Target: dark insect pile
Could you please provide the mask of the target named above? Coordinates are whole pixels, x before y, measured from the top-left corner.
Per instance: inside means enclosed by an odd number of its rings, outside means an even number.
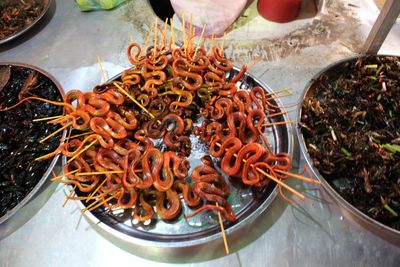
[[[329,74],[322,76],[315,81],[315,87],[311,95],[307,96],[302,107],[302,112],[300,125],[306,144],[314,165],[329,183],[348,201],[358,209],[369,216],[395,229],[400,230],[400,77],[400,60],[396,57],[366,57],[344,63]]]
[[[0,40],[4,39],[20,31],[28,26],[33,23],[38,16],[42,13],[45,6],[45,1],[41,0],[2,0],[0,3]]]
[[[60,142],[61,134],[56,135],[49,139],[43,143],[38,142],[44,137],[58,129],[59,125],[48,124],[45,122],[32,122],[33,119],[62,114],[62,108],[40,101],[32,100],[32,101],[24,103],[13,109],[0,112],[0,166],[1,170],[0,177],[0,218],[9,210],[16,206],[37,184],[50,164],[51,159],[40,161],[35,161],[36,158],[56,149]],[[40,73],[34,70],[23,67],[13,66],[0,66],[0,109],[4,109],[18,102],[22,99],[29,96],[35,96],[57,101],[62,101],[62,97],[57,88],[51,80]]]

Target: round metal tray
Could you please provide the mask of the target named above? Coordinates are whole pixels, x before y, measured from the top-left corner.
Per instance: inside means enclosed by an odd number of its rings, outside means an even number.
[[[315,177],[320,180],[323,187],[327,193],[339,206],[345,215],[366,229],[386,240],[397,245],[400,245],[400,231],[396,230],[381,223],[373,219],[360,211],[346,200],[328,183],[317,169],[313,166],[311,157],[308,152],[306,144],[300,128],[297,123],[295,129],[296,133],[302,153],[310,169]],[[334,63],[328,66],[315,75],[306,86],[305,89],[300,97],[301,103],[298,108],[297,113],[297,121],[301,122],[302,107],[302,103],[313,96],[314,91],[317,89],[318,84],[317,82],[319,77],[341,72],[344,64],[358,59],[363,56],[355,56],[353,57],[347,58]]]
[[[17,32],[5,38],[0,40],[0,45],[4,44],[11,41],[24,34],[28,31],[33,27],[42,19],[49,9],[53,1],[54,0],[43,0],[44,5],[45,4],[44,8],[42,12],[32,23],[28,25],[24,28]]]
[[[148,257],[151,253],[160,254],[160,249],[167,248],[188,248],[209,243],[217,239],[221,239],[221,231],[218,219],[214,212],[205,212],[189,219],[184,219],[184,215],[194,212],[183,203],[182,214],[176,219],[172,221],[155,220],[148,225],[134,224],[132,220],[131,211],[114,214],[101,208],[85,213],[88,220],[101,229],[98,231],[121,240],[125,243],[144,248]],[[235,233],[241,235],[244,239],[247,231],[251,231],[251,226],[254,220],[269,207],[278,194],[277,185],[271,182],[266,188],[260,190],[234,183],[226,176],[231,189],[231,194],[228,199],[237,217],[237,221],[233,223],[224,222],[227,236]],[[283,124],[267,129],[265,134],[275,152],[286,152],[293,155],[292,127],[288,124]],[[189,173],[200,164],[200,158],[204,155],[208,155],[208,148],[192,135],[192,154],[188,157],[191,167]],[[270,88],[259,81],[251,75],[245,74],[242,80],[238,82],[238,88],[243,89],[248,89],[259,85],[268,92],[273,92]],[[288,121],[287,115],[275,116],[272,121]],[[77,201],[80,208],[85,208],[88,204],[83,201]],[[229,75],[235,75],[240,70],[235,68]],[[273,104],[281,106],[280,101],[272,100]],[[110,79],[119,81],[121,74]],[[73,188],[69,185],[66,189],[66,195]],[[66,157],[62,158],[63,165],[66,165]],[[219,249],[223,250],[223,246]]]
[[[0,218],[0,224],[1,224],[9,219],[25,205],[31,200],[40,189],[46,181],[57,162],[59,156],[57,154],[52,160],[49,165],[49,167],[45,170],[43,175],[34,188],[13,208]],[[31,69],[37,72],[46,77],[55,85],[64,100],[64,93],[60,84],[56,80],[55,78],[45,71],[35,66],[30,65],[22,63],[6,62],[0,62],[0,66],[12,66],[24,68]],[[62,138],[65,138],[67,131],[63,130]]]

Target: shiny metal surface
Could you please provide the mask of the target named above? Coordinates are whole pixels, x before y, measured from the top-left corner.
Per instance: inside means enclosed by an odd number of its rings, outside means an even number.
[[[133,245],[105,232],[81,215],[77,202],[69,202],[62,208],[66,196],[62,185],[51,184],[23,209],[25,213],[18,213],[12,217],[18,219],[14,224],[0,225],[0,266],[13,267],[54,267],[120,266],[131,265],[145,267],[161,266],[198,267],[251,267],[276,266],[280,267],[295,266],[353,267],[378,266],[399,267],[400,249],[366,230],[344,216],[342,211],[320,187],[295,181],[289,181],[297,190],[306,195],[307,201],[298,205],[287,204],[279,196],[256,221],[247,225],[246,235],[241,235],[240,231],[228,237],[231,254],[225,255],[223,242],[219,239],[201,248],[193,247],[189,254],[187,250],[171,250],[167,253],[151,248],[146,249]],[[112,77],[130,66],[125,53],[131,32],[136,41],[143,43],[148,29],[154,25],[154,15],[147,0],[133,0],[113,11],[83,13],[75,6],[74,1],[56,0],[42,22],[37,25],[42,30],[34,35],[29,32],[24,36],[0,47],[0,60],[27,62],[41,67],[56,77],[65,90],[78,89],[90,91],[97,84],[102,82],[101,74],[95,56],[100,55],[106,75]],[[249,71],[261,81],[267,83],[272,89],[291,88],[293,95],[280,99],[287,106],[297,102],[306,84],[317,72],[330,63],[355,53],[338,40],[302,49],[303,42],[297,38],[296,52],[285,58],[263,59]],[[260,45],[268,41],[259,36],[274,32],[278,37],[283,28],[296,28],[298,24],[277,25],[264,21],[256,15],[256,4],[247,18],[249,22],[234,32],[228,33],[225,43],[229,49],[245,36]],[[346,28],[346,34],[355,37],[370,29],[378,12],[372,0],[360,1],[336,0],[326,1],[356,14],[362,14],[367,20],[359,19],[360,26]],[[383,48],[386,54],[400,54],[400,24],[396,24]],[[299,21],[309,26],[316,20],[316,27],[325,26],[325,33],[331,33],[330,25],[341,25],[342,18],[326,21],[319,18]],[[244,53],[257,56],[264,52],[255,45],[241,48]],[[295,141],[294,154],[301,168],[304,164]],[[234,55],[235,65],[252,64],[251,58],[243,62]],[[297,117],[293,110],[288,116],[293,120]],[[335,14],[341,14],[341,10],[330,10]],[[47,21],[46,28],[41,24]],[[137,256],[139,248],[141,257]]]
[[[19,31],[1,40],[0,41],[0,45],[10,42],[15,39],[29,31],[32,28],[44,17],[53,2],[53,0],[43,0],[43,2],[45,5],[45,6],[42,12],[31,24]]]
[[[212,211],[206,212],[186,220],[183,215],[172,221],[165,221],[153,218],[151,222],[135,223],[131,215],[134,209],[123,212],[118,211],[114,213],[99,208],[91,212],[86,212],[86,217],[95,225],[103,231],[120,239],[125,242],[144,248],[147,256],[156,256],[160,254],[177,253],[179,249],[185,249],[187,253],[180,253],[192,258],[196,255],[191,252],[197,252],[192,247],[208,246],[209,243],[222,238],[218,217]],[[274,182],[261,190],[257,190],[253,187],[245,186],[240,183],[235,183],[225,175],[225,179],[229,184],[231,191],[229,201],[238,220],[233,223],[225,222],[225,233],[229,238],[239,232],[244,236],[251,228],[247,227],[270,206],[278,194],[278,187]],[[291,125],[284,124],[265,129],[264,134],[275,153],[283,152],[293,156],[293,134]],[[191,154],[188,158],[191,166],[189,175],[196,166],[201,165],[200,158],[209,154],[208,147],[192,134],[191,138],[192,146]],[[249,90],[257,85],[265,90],[267,95],[274,91],[251,75],[246,73],[241,80],[237,82],[238,89]],[[287,113],[271,118],[269,122],[288,121]],[[182,201],[183,214],[191,214],[195,209],[191,209]],[[91,203],[79,200],[78,204],[82,210]],[[232,77],[239,73],[240,68],[235,67],[228,75]],[[280,99],[272,99],[270,104],[282,106]],[[70,195],[71,186],[67,186],[66,195]],[[121,73],[110,80],[120,80]],[[195,127],[201,125],[201,117],[198,122],[194,122]],[[67,159],[63,156],[62,163],[66,164]],[[153,255],[149,255],[149,251],[158,251]],[[157,148],[163,143],[156,143]],[[172,249],[177,251],[163,252]],[[213,159],[216,164],[219,159]],[[281,109],[278,113],[285,110]],[[141,251],[137,248],[136,252]]]
[[[358,210],[346,200],[327,182],[318,170],[318,169],[313,166],[312,161],[307,149],[306,143],[299,127],[297,126],[295,130],[299,142],[300,148],[307,163],[314,176],[321,181],[323,187],[328,194],[343,210],[347,216],[368,230],[385,239],[395,244],[400,246],[400,231],[387,226],[377,221]],[[302,103],[313,97],[314,92],[318,89],[318,81],[321,76],[330,77],[330,75],[340,72],[345,63],[353,62],[362,57],[363,56],[354,56],[349,58],[343,59],[328,66],[316,74],[306,86],[300,98]],[[299,104],[297,111],[297,119],[299,123],[301,120],[302,104]],[[384,54],[379,56],[385,56]]]
[[[59,155],[56,155],[52,160],[49,166],[45,171],[42,177],[35,186],[15,207],[10,210],[4,215],[0,217],[0,225],[5,222],[9,219],[25,205],[37,194],[40,189],[44,184],[49,176],[51,172],[54,168],[58,159]],[[35,66],[23,63],[9,62],[0,62],[0,66],[12,66],[19,67],[27,69],[31,69],[37,72],[51,80],[58,90],[61,96],[64,98],[63,90],[61,86],[54,77],[45,71]],[[66,134],[66,130],[64,130],[62,136],[64,138]]]

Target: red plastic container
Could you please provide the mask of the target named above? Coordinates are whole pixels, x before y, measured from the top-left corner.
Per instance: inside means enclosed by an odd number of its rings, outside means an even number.
[[[258,0],[258,11],[261,16],[268,20],[276,22],[287,22],[291,21],[295,19],[299,13],[301,6],[302,0]]]

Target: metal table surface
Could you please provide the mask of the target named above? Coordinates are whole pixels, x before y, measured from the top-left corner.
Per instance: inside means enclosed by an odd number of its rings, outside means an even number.
[[[177,257],[155,261],[155,255],[135,255],[135,247],[128,246],[101,232],[82,217],[76,204],[72,202],[62,209],[65,196],[62,186],[49,183],[36,198],[27,205],[9,222],[0,226],[0,266],[121,266],[125,265],[146,266],[228,266],[232,267],[241,266],[400,266],[400,248],[377,237],[343,216],[340,210],[323,192],[321,188],[300,183],[291,183],[307,197],[307,201],[297,206],[288,204],[279,199],[274,202],[270,210],[261,216],[250,235],[243,237],[243,241],[231,245],[233,253],[225,257],[222,242],[217,251],[212,252],[201,250],[195,258]],[[314,18],[306,18],[287,24],[276,24],[265,21],[256,14],[254,3],[227,36],[226,42],[228,53],[237,64],[250,63],[258,57],[262,59],[250,72],[275,89],[286,87],[292,88],[293,96],[282,100],[286,103],[296,103],[299,95],[306,83],[318,70],[332,62],[357,52],[378,13],[372,1],[326,0],[320,13]],[[72,1],[56,0],[46,18],[27,34],[10,43],[0,47],[0,61],[13,61],[29,63],[41,67],[55,76],[66,91],[75,88],[89,90],[102,79],[96,61],[96,55],[100,55],[107,75],[111,77],[129,65],[125,55],[125,49],[129,42],[129,35],[133,34],[135,40],[142,42],[149,27],[155,18],[148,2],[144,0],[132,0],[114,11],[81,13]],[[397,54],[400,48],[400,27],[396,24],[381,50],[382,53]]]

